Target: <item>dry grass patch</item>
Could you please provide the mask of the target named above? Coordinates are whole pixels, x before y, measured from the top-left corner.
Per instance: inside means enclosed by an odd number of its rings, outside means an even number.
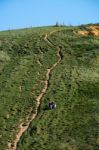
[[[85,30],[79,30],[78,33],[79,35],[86,36],[90,35],[95,36],[99,36],[99,26],[95,26],[93,25],[88,27],[85,29],[89,29],[89,31]]]

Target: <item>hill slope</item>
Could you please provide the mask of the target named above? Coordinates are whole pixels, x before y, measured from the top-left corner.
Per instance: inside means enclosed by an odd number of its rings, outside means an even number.
[[[0,35],[0,89],[1,87],[0,97],[0,150],[10,149],[14,149],[16,137],[19,133],[21,124],[25,127],[29,126],[22,135],[19,140],[16,146],[18,150],[34,150],[38,149],[57,150],[77,150],[82,149],[89,150],[93,149],[98,150],[99,148],[99,87],[99,37],[92,33],[92,27],[86,26],[79,27],[51,27],[39,28],[27,29],[15,31],[1,32]],[[48,110],[47,106],[50,101],[55,101],[57,105],[57,108],[53,110]],[[46,81],[48,86],[40,99],[39,105],[37,107],[37,99],[44,88]],[[35,119],[32,122],[32,115],[36,113]],[[79,34],[85,32],[86,30],[87,34]],[[46,72],[50,69],[51,69],[51,72]],[[47,73],[48,73],[48,78],[46,77]]]

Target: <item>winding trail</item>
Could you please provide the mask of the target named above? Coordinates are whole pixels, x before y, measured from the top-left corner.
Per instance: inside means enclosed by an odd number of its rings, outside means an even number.
[[[56,67],[61,60],[61,58],[60,51],[61,51],[59,47],[57,47],[57,51],[58,61],[52,65],[52,67],[47,69],[45,81],[45,83],[44,87],[39,95],[38,97],[37,95],[36,102],[37,102],[36,105],[35,113],[32,114],[31,117],[29,115],[26,119],[26,122],[21,123],[19,126],[19,130],[16,136],[16,138],[12,143],[8,143],[8,148],[5,150],[17,150],[17,145],[20,140],[20,139],[25,131],[27,130],[30,124],[36,117],[38,113],[38,110],[40,106],[41,102],[41,100],[46,92],[48,88],[49,79],[51,71]],[[44,40],[49,44],[52,46],[54,45],[48,40],[48,36],[58,31],[59,30],[55,30],[51,32],[50,33],[45,35]]]

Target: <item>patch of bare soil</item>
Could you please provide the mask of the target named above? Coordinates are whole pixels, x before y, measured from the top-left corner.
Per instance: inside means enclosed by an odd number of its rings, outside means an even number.
[[[99,36],[99,26],[92,25],[86,28],[90,30],[89,31],[85,30],[79,30],[78,33],[79,35],[86,36],[90,35],[95,36]]]

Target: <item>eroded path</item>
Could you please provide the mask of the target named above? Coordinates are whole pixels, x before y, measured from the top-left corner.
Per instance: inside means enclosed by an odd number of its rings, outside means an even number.
[[[38,97],[37,95],[36,102],[37,102],[36,105],[35,113],[32,114],[30,118],[29,115],[26,119],[26,122],[21,123],[19,127],[19,130],[16,136],[16,138],[12,143],[8,143],[8,147],[7,150],[15,150],[17,149],[17,145],[20,140],[20,139],[25,131],[27,130],[30,124],[35,118],[37,116],[39,107],[40,107],[41,101],[41,100],[46,92],[48,88],[49,79],[51,71],[56,67],[61,60],[60,51],[61,51],[59,47],[57,47],[57,54],[58,58],[57,62],[52,65],[52,67],[47,69],[45,81],[44,87],[39,95]],[[45,35],[44,39],[48,44],[53,45],[48,39],[48,36],[58,31],[55,30],[51,32],[50,33]]]

